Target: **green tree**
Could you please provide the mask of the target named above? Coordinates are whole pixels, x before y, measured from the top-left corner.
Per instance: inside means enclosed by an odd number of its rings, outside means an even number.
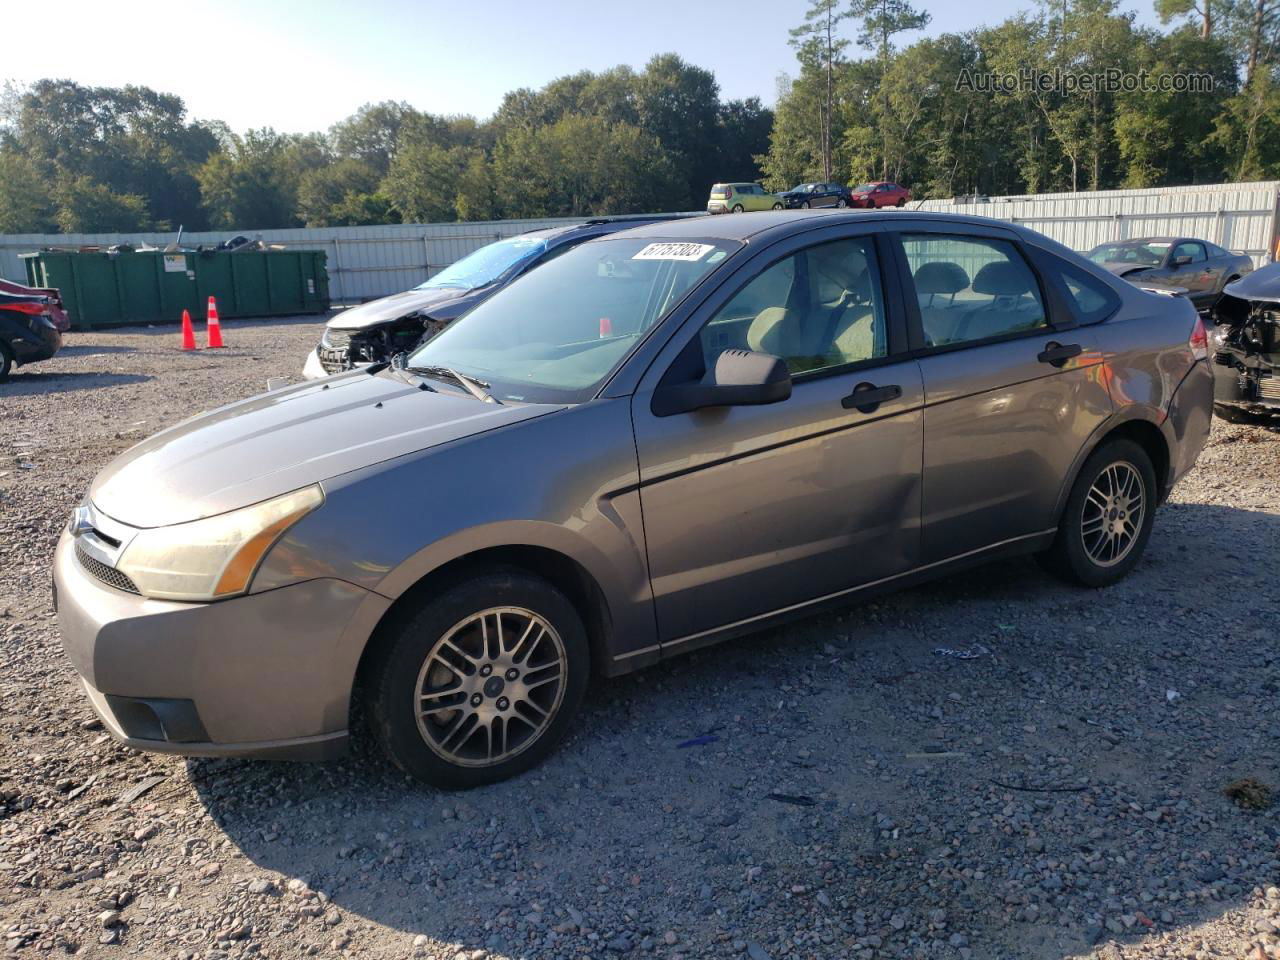
[[[248,131],[244,136],[232,135],[221,151],[209,158],[196,172],[204,203],[214,228],[245,230],[299,226],[297,185],[306,164],[299,157],[311,154],[305,143],[300,147],[297,139],[265,129]]]
[[[830,180],[832,175],[832,119],[835,107],[835,72],[848,41],[837,34],[839,23],[853,14],[854,10],[843,5],[843,0],[812,0],[801,25],[790,30],[790,44],[796,50],[801,63],[821,72],[825,87],[819,101],[819,114],[818,118],[823,171],[822,180]]]
[[[887,118],[890,112],[888,91],[884,84],[887,77],[893,52],[893,38],[901,33],[926,28],[931,18],[927,12],[917,10],[906,0],[852,0],[850,13],[863,22],[858,37],[859,45],[876,52],[880,70],[881,95],[880,102],[882,118]],[[882,148],[881,179],[888,178],[892,146],[882,123],[881,140]]]
[[[398,218],[389,197],[379,190],[381,178],[376,170],[367,162],[356,158],[344,158],[306,171],[300,178],[298,189],[298,213],[306,226],[313,227],[377,224],[397,222]]]
[[[57,205],[56,220],[61,231],[67,233],[133,232],[145,230],[151,222],[144,197],[134,194],[118,194],[86,175],[67,177],[60,181],[55,191],[55,198]]]
[[[34,164],[18,151],[10,147],[0,146],[0,234],[37,233],[56,231],[55,206],[47,185]]]
[[[636,105],[639,127],[654,137],[675,168],[684,172],[683,189],[675,188],[675,193],[662,205],[661,209],[690,209],[704,205],[707,190],[716,177],[719,88],[712,72],[687,63],[678,56],[670,53],[652,57],[636,81]]]

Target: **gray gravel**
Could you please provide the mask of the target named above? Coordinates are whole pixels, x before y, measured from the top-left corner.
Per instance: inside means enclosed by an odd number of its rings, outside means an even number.
[[[1280,957],[1280,806],[1243,810],[1222,789],[1242,777],[1280,788],[1280,607],[1275,582],[1280,543],[1280,434],[1220,424],[1199,466],[1160,512],[1146,560],[1126,583],[1102,592],[1067,588],[1025,561],[999,565],[669,662],[634,677],[594,685],[576,732],[543,768],[510,783],[453,796],[412,785],[371,756],[322,765],[156,758],[117,747],[94,720],[61,653],[49,598],[49,557],[59,529],[97,469],[125,446],[182,417],[258,390],[268,376],[295,376],[320,327],[311,320],[224,324],[231,350],[180,354],[176,328],[74,334],[63,354],[0,385],[0,923],[11,953],[188,958],[335,956],[382,958],[631,957],[865,958]],[[719,739],[681,749],[677,744],[706,733]]]

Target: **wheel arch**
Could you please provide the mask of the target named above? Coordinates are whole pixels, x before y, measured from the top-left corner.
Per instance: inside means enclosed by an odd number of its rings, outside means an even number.
[[[515,569],[547,580],[568,598],[581,617],[587,632],[593,672],[609,662],[609,638],[612,634],[613,622],[607,597],[594,576],[578,561],[566,554],[548,547],[528,544],[511,544],[479,548],[453,558],[426,572],[399,594],[385,610],[372,631],[359,659],[353,683],[353,694],[363,687],[369,667],[400,625],[425,603],[457,584],[485,570]]]
[[[1069,496],[1088,457],[1103,444],[1113,439],[1127,439],[1139,445],[1150,457],[1157,481],[1157,503],[1162,503],[1170,491],[1173,467],[1170,442],[1159,424],[1138,413],[1125,418],[1113,419],[1101,425],[1078,454],[1060,491],[1054,515],[1055,523],[1060,521]]]

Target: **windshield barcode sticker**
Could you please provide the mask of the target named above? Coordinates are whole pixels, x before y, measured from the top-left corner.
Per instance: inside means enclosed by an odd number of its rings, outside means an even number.
[[[707,244],[680,242],[660,242],[649,244],[633,256],[633,260],[656,260],[697,261],[703,258],[708,252],[715,249],[714,245]]]

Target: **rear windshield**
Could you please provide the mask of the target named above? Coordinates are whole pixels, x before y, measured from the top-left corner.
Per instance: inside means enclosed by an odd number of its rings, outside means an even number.
[[[741,244],[720,239],[670,241],[619,237],[587,242],[527,273],[457,320],[409,357],[409,368],[448,367],[486,383],[500,400],[539,402],[579,402],[591,398],[611,372],[650,329],[660,322],[697,282],[720,267]]]

